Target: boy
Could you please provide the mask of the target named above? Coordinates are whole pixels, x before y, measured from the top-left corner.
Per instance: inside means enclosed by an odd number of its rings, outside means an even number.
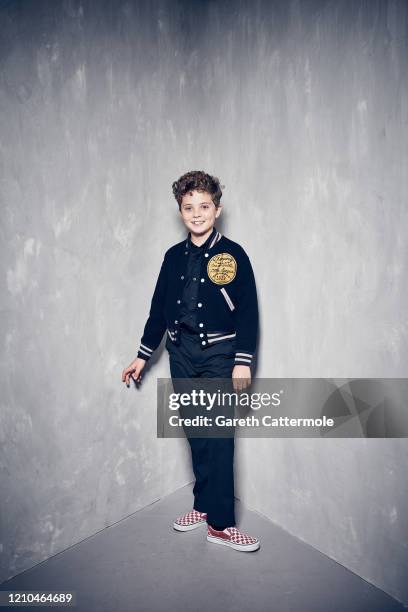
[[[165,254],[152,299],[149,316],[145,326],[137,357],[122,373],[122,380],[129,388],[129,377],[140,383],[142,370],[167,331],[166,346],[169,354],[172,379],[205,377],[231,378],[235,392],[245,389],[251,382],[251,365],[256,346],[258,323],[258,309],[255,280],[249,259],[242,247],[219,233],[213,225],[223,209],[220,201],[222,193],[218,179],[201,171],[191,171],[180,177],[172,186],[182,219],[189,231],[187,239],[171,247]],[[193,470],[195,477],[193,510],[177,518],[172,526],[179,531],[188,531],[207,523],[207,540],[246,552],[257,550],[260,546],[259,540],[241,532],[235,525],[233,460],[234,456],[234,436],[227,438],[188,438],[191,449]]]

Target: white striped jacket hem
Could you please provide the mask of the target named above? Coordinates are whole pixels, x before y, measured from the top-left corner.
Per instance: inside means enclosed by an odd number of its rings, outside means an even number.
[[[212,343],[218,341],[226,339],[231,339],[236,337],[236,332],[227,332],[211,332],[207,333],[207,339],[208,343]],[[172,341],[176,341],[177,337],[174,331],[167,329],[167,333]]]
[[[207,344],[208,346],[226,339],[234,339],[236,336],[236,332],[208,332],[206,335]],[[253,358],[253,354],[248,352],[236,351],[234,359],[234,363],[240,365],[244,365],[251,366]],[[168,335],[173,342],[176,342],[177,338],[176,334],[172,330],[167,329]]]
[[[231,333],[219,332],[211,332],[207,334],[207,341],[209,345],[226,339],[232,339],[236,337],[236,332]],[[234,363],[238,365],[245,365],[249,366],[252,364],[253,354],[246,352],[239,351],[235,353]],[[137,356],[143,359],[148,360],[152,355],[154,351],[149,347],[141,343]],[[173,342],[175,342],[177,337],[173,331],[167,329],[168,335]]]

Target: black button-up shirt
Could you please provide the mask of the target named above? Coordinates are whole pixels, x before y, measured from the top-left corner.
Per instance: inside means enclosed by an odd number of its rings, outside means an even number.
[[[198,292],[200,279],[202,259],[205,251],[214,236],[216,230],[215,228],[203,245],[199,246],[194,245],[191,241],[191,237],[189,237],[189,252],[186,273],[186,280],[183,291],[180,312],[180,324],[184,324],[190,331],[199,332],[197,321],[197,310]]]

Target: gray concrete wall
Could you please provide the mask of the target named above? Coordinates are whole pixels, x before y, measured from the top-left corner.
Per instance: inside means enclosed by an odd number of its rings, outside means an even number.
[[[403,1],[131,2],[2,2],[0,52],[2,247],[2,346],[1,443],[2,481],[1,578],[6,578],[88,536],[188,481],[191,474],[185,441],[155,439],[155,379],[168,374],[167,356],[161,353],[139,391],[122,388],[120,373],[135,355],[164,249],[185,236],[171,192],[171,182],[188,169],[202,168],[219,176],[225,185],[222,231],[245,247],[253,260],[261,304],[261,339],[257,376],[406,377],[408,360],[405,274],[407,269],[407,3]],[[237,493],[245,503],[407,604],[407,497],[405,440],[240,440],[237,446]]]

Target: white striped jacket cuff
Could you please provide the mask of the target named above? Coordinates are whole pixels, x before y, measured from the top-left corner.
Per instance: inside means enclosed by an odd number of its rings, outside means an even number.
[[[235,364],[240,365],[245,365],[249,366],[252,364],[253,354],[245,352],[236,352],[235,355]]]
[[[154,350],[141,343],[138,352],[137,357],[141,358],[147,361],[152,355]]]

